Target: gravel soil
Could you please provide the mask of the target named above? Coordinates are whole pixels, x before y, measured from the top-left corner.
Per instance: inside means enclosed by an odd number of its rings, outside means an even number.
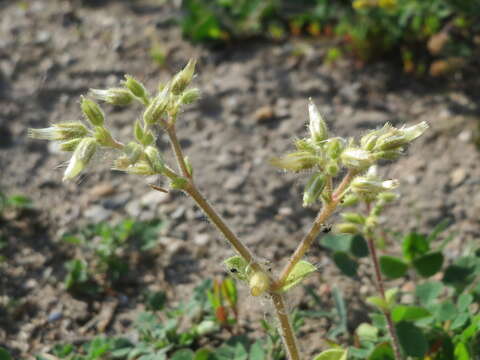
[[[214,48],[193,45],[182,38],[179,28],[170,20],[179,13],[175,7],[152,1],[109,1],[91,5],[81,1],[33,0],[27,2],[0,1],[0,189],[7,194],[23,193],[31,198],[36,208],[26,211],[9,211],[0,225],[5,240],[0,252],[5,257],[0,266],[0,343],[22,358],[49,350],[53,344],[64,341],[81,341],[98,333],[123,334],[129,330],[129,321],[142,309],[140,294],[143,289],[165,289],[173,302],[185,299],[202,279],[225,274],[221,262],[233,253],[191,200],[178,193],[162,194],[152,191],[146,183],[164,184],[163,180],[130,176],[110,171],[112,157],[107,153],[96,156],[93,167],[76,182],[62,183],[61,179],[67,155],[45,142],[26,138],[28,127],[46,127],[52,122],[80,119],[79,97],[90,89],[116,86],[127,72],[154,89],[177,71],[194,55],[199,63],[194,84],[202,90],[202,99],[183,113],[179,121],[179,138],[194,168],[198,186],[221,215],[260,258],[269,259],[275,269],[280,268],[308,228],[318,210],[301,208],[301,195],[306,176],[285,174],[270,166],[267,160],[292,149],[292,140],[306,133],[307,99],[311,96],[328,120],[332,132],[342,136],[356,136],[389,122],[395,125],[427,121],[432,128],[408,150],[407,156],[379,168],[383,175],[401,180],[401,200],[387,211],[383,226],[391,232],[426,231],[447,218],[452,224],[446,232],[455,236],[447,249],[447,258],[455,258],[480,236],[480,154],[474,143],[478,141],[480,85],[477,67],[446,79],[417,79],[406,76],[394,65],[380,62],[359,68],[347,58],[331,66],[323,63],[329,44],[323,39],[294,39],[284,44],[255,40]],[[72,296],[63,288],[64,262],[76,255],[72,247],[59,241],[63,232],[100,220],[114,223],[128,216],[141,220],[168,219],[152,261],[135,269],[131,276],[137,283],[102,299],[88,300]],[[317,244],[307,257],[321,269],[307,283],[315,287],[327,306],[331,306],[330,285],[335,283],[345,293],[352,327],[365,319],[365,306],[360,299],[373,290],[369,280],[351,281],[340,274],[324,251]],[[108,123],[120,140],[128,140],[131,123],[139,117],[140,107],[119,108],[105,107]],[[306,353],[319,352],[328,322],[315,320],[302,328],[301,343]],[[257,321],[268,309],[248,301],[241,301],[241,325],[250,332],[258,328]],[[149,55],[152,47],[162,49],[166,60],[162,66]],[[306,305],[301,287],[289,299],[291,305]],[[104,327],[98,325],[107,308],[115,306],[115,313]],[[158,137],[159,147],[169,153],[165,136]],[[243,289],[240,296],[249,297]]]

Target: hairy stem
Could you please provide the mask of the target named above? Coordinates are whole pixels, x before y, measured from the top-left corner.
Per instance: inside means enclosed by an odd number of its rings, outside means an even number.
[[[177,162],[178,165],[183,176],[191,180],[192,182],[192,176],[188,170],[182,150],[178,139],[176,134],[176,130],[174,126],[172,126],[167,128],[167,132],[169,136],[171,145],[175,155]]]
[[[284,302],[283,295],[277,293],[271,292],[271,298],[274,305],[277,317],[280,323],[280,329],[286,351],[287,349],[288,359],[293,360],[299,360],[300,356],[295,335]]]
[[[280,288],[285,282],[288,276],[295,266],[303,257],[308,250],[313,242],[321,231],[322,226],[329,217],[333,214],[342,198],[343,194],[357,173],[354,171],[349,171],[345,176],[332,195],[332,199],[329,203],[325,203],[321,210],[318,214],[310,230],[302,240],[290,258],[288,263],[282,271],[279,279],[275,287]]]
[[[193,182],[193,178],[187,168],[182,150],[176,134],[174,126],[167,129],[167,130],[178,165],[182,173],[189,181],[184,191],[193,198],[196,203],[204,212],[217,228],[222,233],[239,255],[249,263],[251,268],[255,271],[263,271],[262,267],[255,259],[252,253],[234,233],[212,207],[199,191]],[[270,294],[273,304],[276,310],[276,315],[280,324],[280,329],[288,356],[290,360],[300,360],[299,349],[298,351],[297,342],[283,299],[283,295],[272,291]],[[170,177],[175,176],[174,172],[170,170]]]
[[[370,256],[374,266],[374,271],[378,290],[382,299],[386,301],[384,281],[381,272],[374,241],[372,237],[368,235],[367,240]],[[395,327],[389,310],[383,310],[384,315],[387,322],[387,325],[390,336],[392,339],[392,344],[395,355],[395,360],[403,360],[399,342]]]

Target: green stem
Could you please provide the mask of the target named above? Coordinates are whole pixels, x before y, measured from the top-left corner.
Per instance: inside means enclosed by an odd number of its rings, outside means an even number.
[[[357,173],[357,172],[350,170],[345,176],[332,195],[332,199],[329,203],[325,203],[321,210],[318,214],[310,230],[302,240],[290,258],[288,263],[282,271],[280,277],[275,286],[276,289],[281,288],[284,283],[295,266],[303,257],[310,247],[312,243],[316,238],[320,232],[323,225],[329,217],[333,214],[342,198],[344,193]]]
[[[369,251],[374,267],[374,271],[378,290],[383,300],[386,301],[384,281],[381,272],[375,245],[373,238],[370,236],[366,237],[368,243]],[[392,344],[396,360],[403,360],[399,342],[395,327],[391,315],[390,310],[383,310],[383,311],[387,324],[388,331],[392,340]]]

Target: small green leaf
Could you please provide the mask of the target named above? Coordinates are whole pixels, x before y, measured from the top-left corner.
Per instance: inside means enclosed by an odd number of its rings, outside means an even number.
[[[368,358],[368,360],[395,360],[395,358],[393,350],[390,344],[388,343],[384,343],[377,345],[371,354]]]
[[[405,236],[402,242],[402,248],[404,257],[407,261],[411,261],[415,258],[424,254],[428,252],[429,248],[429,244],[426,236],[421,234],[415,233],[411,233]]]
[[[472,267],[453,264],[446,268],[443,278],[443,282],[449,285],[457,286],[460,285],[465,285],[470,282],[470,277],[474,271]]]
[[[192,360],[211,360],[212,358],[212,352],[209,350],[205,348],[204,348],[197,350],[195,353],[194,359]]]
[[[388,309],[388,306],[385,300],[382,298],[378,296],[374,296],[372,297],[368,297],[366,300],[366,302],[376,307],[380,310],[383,311]]]
[[[400,344],[406,355],[409,356],[422,358],[428,350],[428,342],[423,333],[417,326],[410,322],[402,321],[395,325],[397,332]]]
[[[400,259],[395,257],[389,256],[381,256],[379,260],[380,260],[380,267],[383,274],[389,278],[392,279],[403,277],[406,273],[408,269],[408,265]]]
[[[330,349],[325,351],[320,354],[315,356],[313,360],[347,360],[348,352],[348,350],[340,349]]]
[[[350,277],[356,277],[357,273],[358,263],[353,259],[345,252],[343,252],[339,251],[334,253],[333,259],[337,267],[346,275]]]
[[[456,360],[472,360],[470,357],[469,353],[468,348],[464,343],[458,343],[455,347],[454,353],[455,357]]]
[[[460,312],[461,311],[467,311],[469,306],[473,301],[474,300],[473,295],[472,295],[468,293],[465,293],[460,295],[457,301],[457,306]]]
[[[25,196],[21,195],[14,195],[7,198],[7,205],[14,207],[21,208],[31,208],[32,206],[32,200],[29,198]]]
[[[258,341],[251,346],[249,354],[249,360],[264,360],[266,356],[262,344]]]
[[[316,271],[316,267],[307,261],[301,259],[294,267],[287,277],[283,286],[281,290],[286,291],[292,287],[298,284],[305,278],[310,274]]]
[[[413,321],[432,315],[429,311],[424,308],[416,306],[398,305],[393,308],[392,313],[392,318],[394,322],[407,321]]]
[[[378,328],[375,327],[370,324],[366,323],[363,323],[359,325],[359,326],[356,330],[356,334],[357,334],[361,341],[366,341],[373,342],[377,341],[378,337]]]
[[[421,304],[425,306],[430,305],[433,301],[437,299],[437,298],[443,290],[445,288],[441,282],[431,281],[433,282],[428,282],[418,285],[415,290],[416,295],[419,299]]]
[[[237,255],[229,258],[224,261],[225,266],[226,266],[229,273],[233,276],[243,281],[247,281],[249,277],[248,270],[248,262],[240,256]]]
[[[385,298],[387,305],[389,309],[393,308],[396,304],[397,295],[399,291],[399,289],[397,288],[390,288],[392,289],[387,289],[385,292]]]
[[[146,295],[145,303],[147,310],[160,311],[164,309],[167,300],[165,292],[161,291],[156,291],[158,292],[148,292]]]
[[[350,249],[353,236],[346,234],[327,234],[320,239],[320,244],[325,247],[335,252],[339,251],[344,252],[348,252]]]
[[[368,256],[369,253],[368,246],[363,236],[357,234],[356,236],[355,234],[351,240],[350,248],[350,252],[355,256],[358,257],[364,257]]]
[[[188,349],[182,349],[177,351],[172,355],[171,360],[193,360],[195,356],[194,352],[192,350]]]
[[[468,313],[462,313],[455,317],[450,327],[451,330],[455,330],[465,325],[469,318],[470,317]]]
[[[418,258],[413,261],[413,265],[416,270],[421,276],[425,277],[429,277],[437,273],[441,268],[443,264],[444,258],[442,253],[438,252],[434,252],[422,256]]]
[[[436,310],[434,315],[437,320],[442,322],[444,321],[453,320],[457,315],[457,310],[454,304],[450,301],[445,301],[439,305]]]

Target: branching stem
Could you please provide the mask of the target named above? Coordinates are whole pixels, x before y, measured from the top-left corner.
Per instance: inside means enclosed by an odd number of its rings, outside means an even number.
[[[282,271],[280,277],[275,286],[277,289],[282,287],[288,277],[288,276],[295,266],[303,257],[308,250],[313,242],[321,231],[322,226],[329,217],[333,214],[342,198],[345,191],[353,179],[357,174],[357,172],[350,170],[345,176],[332,195],[332,198],[330,202],[324,204],[321,210],[318,214],[310,230],[302,240],[290,258],[288,263]]]

